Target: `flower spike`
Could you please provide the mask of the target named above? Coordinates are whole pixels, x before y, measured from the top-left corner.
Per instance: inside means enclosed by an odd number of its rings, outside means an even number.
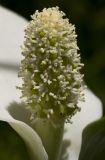
[[[68,19],[64,18],[65,14],[61,11],[60,12],[58,7],[53,7],[48,9],[44,8],[42,12],[36,11],[27,27],[25,31],[25,39],[24,44],[22,48],[22,53],[24,58],[21,62],[19,76],[22,77],[23,81],[22,87],[20,87],[22,92],[22,96],[26,103],[27,108],[31,111],[33,118],[51,119],[53,122],[53,119],[61,119],[69,120],[74,113],[79,110],[78,103],[79,100],[83,99],[83,93],[82,95],[83,87],[83,76],[80,72],[80,70],[83,65],[80,61],[80,55],[77,53],[78,51],[75,29],[74,25],[70,24]]]

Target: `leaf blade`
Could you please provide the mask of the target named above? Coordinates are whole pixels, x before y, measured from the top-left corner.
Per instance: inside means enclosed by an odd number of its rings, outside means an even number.
[[[12,117],[8,112],[8,111],[2,108],[0,108],[0,120],[3,121],[8,122],[13,129],[21,136],[29,148],[30,148],[32,156],[34,160],[47,160],[48,158],[47,154],[45,150],[41,140],[37,133],[29,126],[23,122],[21,121],[16,120],[13,118]]]
[[[93,123],[92,123],[85,128],[83,132],[82,141],[82,145],[79,157],[79,160],[101,160],[99,159],[104,160],[105,158],[105,118],[103,118],[99,120]]]

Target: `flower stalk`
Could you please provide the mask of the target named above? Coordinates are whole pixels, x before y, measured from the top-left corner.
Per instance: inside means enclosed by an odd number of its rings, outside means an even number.
[[[64,122],[61,123],[59,127],[54,127],[51,123],[51,122],[47,120],[48,121],[44,121],[41,119],[39,120],[35,123],[33,127],[38,134],[42,140],[44,146],[47,152],[49,159],[50,160],[60,160],[61,153],[62,143],[64,128]]]

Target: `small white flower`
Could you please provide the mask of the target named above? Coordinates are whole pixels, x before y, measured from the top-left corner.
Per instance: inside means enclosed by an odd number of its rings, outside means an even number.
[[[64,18],[65,14],[61,11],[60,12],[58,7],[52,7],[54,8],[43,9],[43,11],[41,12],[36,11],[32,18],[32,19],[25,31],[25,38],[24,45],[22,51],[24,58],[21,64],[19,76],[23,78],[23,83],[21,88],[22,92],[22,97],[26,99],[26,103],[31,112],[34,112],[34,116],[38,118],[53,118],[68,119],[79,109],[77,105],[79,101],[83,96],[82,92],[83,88],[82,86],[83,80],[83,76],[79,73],[82,66],[80,62],[80,55],[77,53],[78,49],[75,31],[75,27],[70,23],[68,19]],[[50,113],[45,111],[50,109],[53,111],[51,115]],[[40,105],[39,109],[36,107]],[[33,83],[34,80],[34,85]]]

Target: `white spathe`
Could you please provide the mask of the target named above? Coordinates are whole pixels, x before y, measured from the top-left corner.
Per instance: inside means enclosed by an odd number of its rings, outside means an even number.
[[[27,144],[27,140],[31,148],[32,149],[35,144],[30,139],[32,134],[34,136],[32,136],[38,144],[42,152],[41,152],[45,157],[47,160],[47,156],[40,139],[36,132],[26,124],[24,122],[16,120],[9,114],[7,110],[7,106],[13,101],[20,102],[20,94],[19,90],[16,90],[16,86],[19,86],[20,81],[17,76],[17,72],[19,64],[21,60],[22,59],[20,46],[23,42],[24,33],[24,29],[27,25],[27,21],[16,14],[2,7],[0,7],[0,56],[0,119],[4,121],[9,122],[12,127],[22,136]],[[102,116],[102,105],[100,101],[91,91],[87,89],[85,93],[86,100],[85,102],[80,104],[82,110],[74,116],[72,120],[74,124],[66,124],[65,127],[67,130],[64,135],[64,139],[68,139],[71,141],[71,145],[68,149],[69,155],[69,159],[72,160],[77,160],[78,158],[79,153],[81,144],[81,137],[83,129],[86,125],[98,119]],[[26,131],[30,136],[23,136]],[[38,152],[34,150],[33,152]]]
[[[102,105],[99,99],[88,89],[85,92],[85,102],[81,102],[80,104],[81,108],[81,111],[75,115],[72,119],[73,124],[66,124],[67,132],[65,132],[64,138],[66,139],[70,139],[70,143],[71,143],[70,147],[68,149],[69,155],[69,159],[76,160],[78,160],[78,158],[80,150],[81,143],[82,137],[82,132],[84,128],[87,125],[92,122],[98,119],[102,116]]]

